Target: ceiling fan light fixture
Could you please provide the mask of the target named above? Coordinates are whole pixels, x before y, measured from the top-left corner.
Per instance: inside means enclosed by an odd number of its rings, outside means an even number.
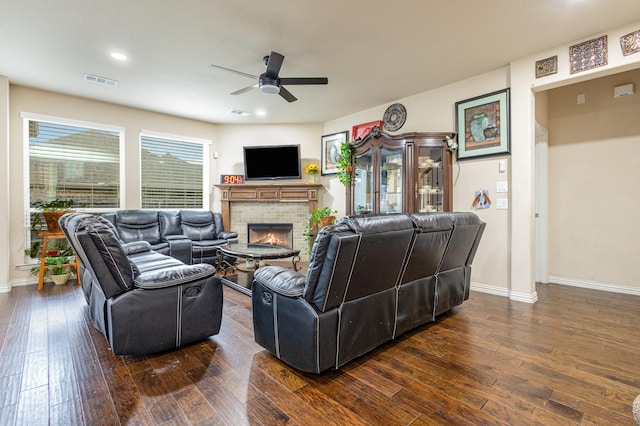
[[[262,93],[271,94],[278,94],[280,91],[280,87],[273,85],[269,84],[265,84],[259,87]]]
[[[259,87],[261,92],[267,94],[276,94],[280,93],[280,87],[279,83],[277,79],[273,79],[262,75],[259,79]]]

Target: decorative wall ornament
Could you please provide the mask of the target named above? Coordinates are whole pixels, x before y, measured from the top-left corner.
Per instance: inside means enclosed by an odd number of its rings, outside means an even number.
[[[558,55],[551,57],[542,60],[536,61],[536,78],[538,78],[550,75],[557,73]]]
[[[640,30],[638,30],[623,36],[620,39],[620,43],[623,55],[627,56],[634,53],[640,52]]]
[[[402,104],[397,103],[388,107],[385,112],[383,118],[383,125],[386,130],[391,131],[396,131],[400,129],[405,123],[407,114],[406,109]]]
[[[607,65],[608,61],[607,50],[607,36],[605,35],[598,38],[586,41],[570,47],[570,73],[572,74]]]

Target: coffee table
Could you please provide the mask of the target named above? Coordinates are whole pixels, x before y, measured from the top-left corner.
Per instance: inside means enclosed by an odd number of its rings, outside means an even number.
[[[299,254],[300,250],[295,250],[278,246],[262,244],[246,244],[238,243],[236,244],[226,244],[219,247],[218,254],[220,260],[217,268],[223,283],[247,295],[251,295],[251,291],[253,278],[253,273],[260,267],[266,265],[265,261],[268,260],[291,258],[293,270],[298,271]],[[230,257],[235,259],[235,262],[229,262]],[[230,278],[235,274],[235,282]],[[244,258],[244,263],[239,260]]]

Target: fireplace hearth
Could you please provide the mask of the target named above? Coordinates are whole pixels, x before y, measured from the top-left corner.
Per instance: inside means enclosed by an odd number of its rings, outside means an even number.
[[[291,249],[293,248],[293,224],[291,223],[286,224],[272,223],[248,223],[247,228],[248,244],[259,244],[279,246]]]

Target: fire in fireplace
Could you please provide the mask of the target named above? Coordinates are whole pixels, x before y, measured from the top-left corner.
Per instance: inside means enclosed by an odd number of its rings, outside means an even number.
[[[273,245],[293,249],[293,224],[260,223],[256,224],[248,223],[248,244],[258,244]]]

